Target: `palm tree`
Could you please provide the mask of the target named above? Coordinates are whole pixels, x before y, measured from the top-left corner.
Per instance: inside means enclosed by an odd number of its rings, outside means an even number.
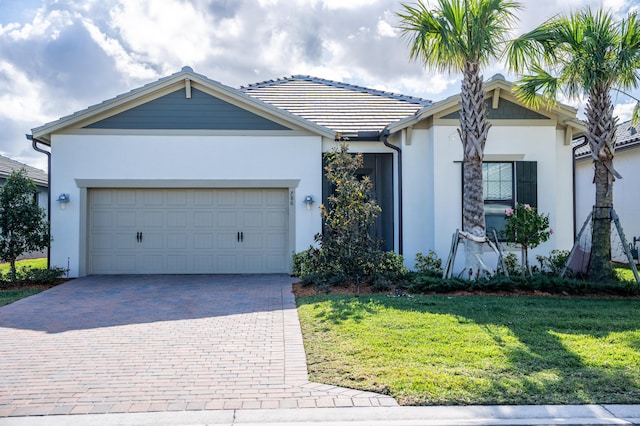
[[[572,99],[587,95],[586,115],[587,127],[586,139],[590,147],[594,163],[595,203],[593,213],[592,248],[587,274],[590,279],[599,280],[610,278],[613,273],[611,263],[611,210],[613,206],[613,184],[616,178],[622,177],[614,170],[615,136],[617,119],[613,115],[611,90],[627,90],[637,87],[640,82],[640,24],[635,13],[631,13],[624,19],[616,21],[610,12],[599,10],[595,12],[588,8],[571,15],[551,18],[533,30],[512,41],[507,49],[507,59],[510,66],[517,73],[527,73],[518,84],[517,90],[521,99],[531,105],[553,104],[560,91]]]
[[[481,242],[486,236],[482,173],[484,150],[490,125],[487,116],[481,67],[501,56],[507,35],[516,19],[514,12],[522,7],[519,2],[504,0],[439,0],[436,8],[430,9],[420,0],[413,6],[402,4],[404,10],[397,15],[402,19],[399,27],[410,44],[410,59],[422,61],[427,68],[445,72],[462,72],[459,134],[463,148],[463,230]],[[472,269],[476,275],[480,268],[477,256],[483,251],[477,248],[480,243],[468,239],[466,270]]]

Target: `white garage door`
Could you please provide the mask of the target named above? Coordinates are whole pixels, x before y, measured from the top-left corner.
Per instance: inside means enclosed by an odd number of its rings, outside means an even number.
[[[91,274],[128,274],[271,273],[287,273],[288,241],[288,206],[287,191],[279,189],[91,189],[89,193],[89,268]]]

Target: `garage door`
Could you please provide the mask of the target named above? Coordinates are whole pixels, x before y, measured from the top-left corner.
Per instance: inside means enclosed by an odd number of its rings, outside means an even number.
[[[287,191],[279,189],[90,189],[89,194],[89,268],[91,274],[131,274],[142,273],[159,274],[208,273],[282,273],[288,270],[288,206]]]

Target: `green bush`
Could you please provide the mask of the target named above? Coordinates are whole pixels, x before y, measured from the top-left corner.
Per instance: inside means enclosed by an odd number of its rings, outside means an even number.
[[[293,260],[292,275],[302,279],[310,274],[318,271],[318,251],[315,247],[311,247],[304,251],[297,253],[293,253]]]
[[[503,260],[508,273],[510,276],[517,275],[523,275],[523,269],[521,265],[517,255],[513,252],[509,252],[506,256],[503,256]]]
[[[536,258],[540,265],[540,271],[550,273],[555,275],[559,275],[566,263],[570,252],[567,250],[559,250],[555,249],[550,252],[549,256],[545,256],[537,255]]]
[[[467,281],[454,278],[450,279],[443,279],[420,273],[412,273],[410,277],[410,282],[406,290],[412,293],[444,293],[460,291],[503,292],[514,292],[523,291],[570,295],[603,294],[623,296],[640,296],[640,285],[634,282],[623,281],[593,282],[569,278],[562,278],[546,273],[537,273],[530,276],[525,276],[514,274],[508,277],[501,275],[474,281]]]
[[[53,284],[62,278],[66,271],[62,268],[57,268],[55,267],[50,269],[44,268],[34,268],[26,266],[23,266],[16,271],[16,278],[15,283],[24,284]],[[1,280],[5,282],[12,282],[12,277],[10,271],[0,276]]]
[[[442,276],[443,271],[442,266],[442,260],[438,256],[433,250],[429,250],[428,254],[426,256],[419,252],[415,255],[415,268],[417,272],[433,276],[435,277]]]

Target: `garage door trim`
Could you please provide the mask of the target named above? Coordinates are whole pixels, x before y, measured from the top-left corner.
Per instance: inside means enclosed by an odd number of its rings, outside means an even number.
[[[88,190],[94,188],[126,188],[147,189],[164,188],[168,189],[195,188],[223,189],[228,188],[274,188],[287,189],[289,196],[288,252],[291,252],[295,245],[295,190],[301,180],[296,179],[268,180],[206,180],[134,179],[130,180],[122,179],[76,179],[76,183],[80,190],[79,198],[80,216],[79,220],[80,230],[80,241],[79,276],[85,276],[88,272],[89,242],[89,219]]]

